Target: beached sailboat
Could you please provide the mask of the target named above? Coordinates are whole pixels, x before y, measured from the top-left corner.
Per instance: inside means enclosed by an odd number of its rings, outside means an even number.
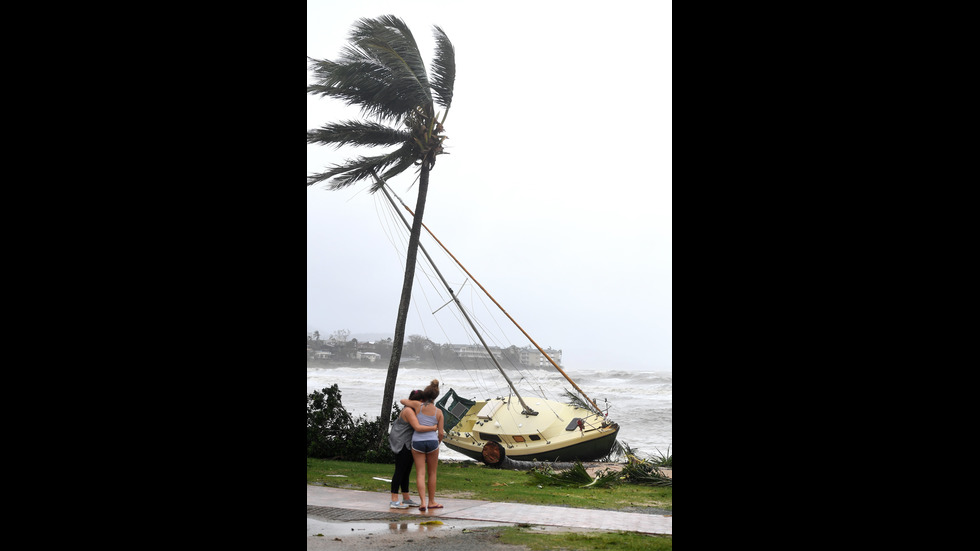
[[[571,405],[543,399],[536,399],[532,410],[521,398],[501,397],[477,401],[463,399],[450,389],[436,405],[444,412],[447,434],[442,442],[449,448],[472,458],[495,465],[507,458],[523,461],[586,461],[599,459],[608,455],[617,438],[619,426],[606,418],[602,413]]]
[[[576,405],[536,397],[525,401],[499,363],[454,292],[421,244],[420,249],[433,267],[460,311],[510,388],[511,395],[478,400],[461,397],[451,387],[436,404],[443,412],[446,435],[443,442],[448,448],[491,465],[499,465],[506,458],[522,461],[589,461],[607,457],[615,444],[620,427],[609,419],[602,411],[547,353],[510,316],[423,224],[424,228],[514,324],[585,400]],[[385,186],[380,189],[397,212],[397,207]],[[407,228],[411,227],[399,210],[399,215]],[[411,213],[410,209],[402,202],[403,207]]]

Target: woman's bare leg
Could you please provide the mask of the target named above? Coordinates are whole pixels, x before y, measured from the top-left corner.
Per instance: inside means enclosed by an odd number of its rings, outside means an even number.
[[[420,498],[420,508],[427,508],[427,503],[425,497],[425,491],[426,485],[425,481],[426,469],[426,455],[413,449],[412,451],[416,472],[416,483]]]
[[[425,460],[427,468],[428,478],[428,485],[427,487],[430,507],[439,504],[435,502],[435,494],[437,483],[437,472],[439,453],[438,447],[436,450],[425,455]]]

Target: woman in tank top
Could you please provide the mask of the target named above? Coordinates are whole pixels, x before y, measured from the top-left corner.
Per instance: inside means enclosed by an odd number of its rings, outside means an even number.
[[[434,499],[437,481],[437,474],[439,447],[445,435],[443,413],[434,404],[434,400],[439,396],[439,380],[434,380],[422,392],[421,401],[401,399],[401,403],[416,410],[419,425],[430,427],[434,425],[438,429],[434,431],[414,431],[412,439],[412,450],[416,471],[416,484],[420,497],[421,504],[419,510],[424,513],[427,509],[443,508],[443,505],[435,503]],[[428,501],[424,498],[427,490]]]
[[[409,484],[412,467],[414,463],[411,447],[411,440],[415,430],[436,432],[437,426],[424,427],[418,423],[416,411],[410,407],[404,407],[390,428],[389,438],[389,444],[392,451],[396,454],[395,461],[395,469],[390,488],[391,492],[390,508],[401,509],[412,507],[418,507],[420,504],[411,500],[409,493]],[[412,390],[408,398],[418,400],[422,394],[422,390]],[[398,494],[399,488],[403,497],[399,499]]]

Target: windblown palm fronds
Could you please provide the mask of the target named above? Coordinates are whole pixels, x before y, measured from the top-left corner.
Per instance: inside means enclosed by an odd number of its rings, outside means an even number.
[[[307,93],[341,100],[348,105],[360,107],[362,115],[378,118],[379,122],[349,121],[328,124],[318,129],[308,130],[307,143],[336,146],[355,145],[371,147],[401,145],[384,155],[360,156],[307,177],[308,186],[326,181],[333,190],[376,176],[370,189],[372,193],[380,189],[385,181],[414,165],[433,168],[437,155],[444,153],[444,122],[452,101],[456,69],[454,47],[442,28],[434,26],[436,46],[431,81],[416,42],[408,26],[398,17],[387,15],[376,18],[362,18],[355,23],[350,33],[350,41],[336,61],[309,58],[315,82],[307,86]],[[437,105],[445,109],[442,115],[434,110]]]

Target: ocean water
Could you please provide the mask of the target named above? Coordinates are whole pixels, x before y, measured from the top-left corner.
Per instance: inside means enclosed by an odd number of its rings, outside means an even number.
[[[607,414],[608,418],[621,426],[617,442],[628,445],[642,457],[656,457],[673,453],[672,442],[672,372],[614,370],[593,371],[589,370],[565,370],[577,385]],[[388,365],[378,367],[307,367],[307,395],[337,383],[344,407],[355,417],[363,415],[371,421],[379,416]],[[442,369],[405,364],[399,368],[393,401],[408,397],[412,389],[423,389],[432,379],[439,379],[442,395],[451,388],[461,397],[473,399],[512,395],[507,383],[496,369]],[[508,375],[525,401],[533,408],[535,396],[566,403],[565,390],[575,392],[572,386],[555,368],[522,370]],[[464,460],[469,458],[442,445],[440,449],[440,459]]]

